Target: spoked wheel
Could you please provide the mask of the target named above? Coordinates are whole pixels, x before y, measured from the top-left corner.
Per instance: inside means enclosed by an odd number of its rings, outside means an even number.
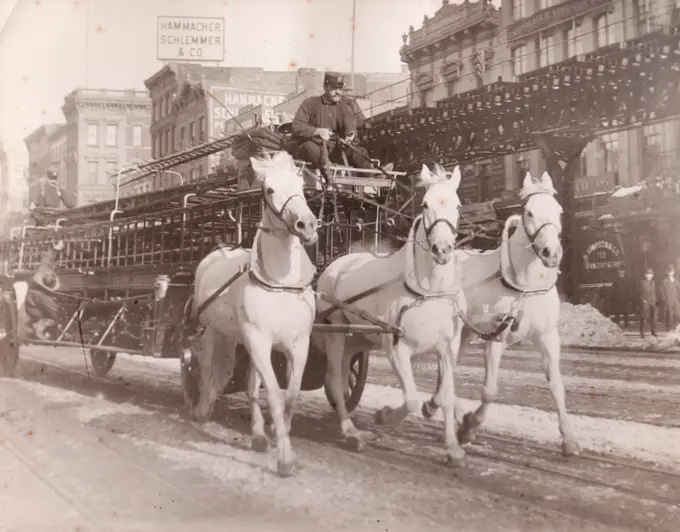
[[[184,394],[185,404],[192,414],[199,402],[200,394],[200,369],[198,358],[193,350],[199,345],[199,342],[194,342],[192,346],[187,338],[190,333],[189,328],[189,320],[191,313],[193,299],[189,298],[185,304],[183,315],[183,322],[179,328],[177,347],[180,361],[181,381]]]
[[[17,335],[15,314],[10,306],[15,302],[10,298],[2,298],[0,301],[0,378],[8,378],[13,376],[19,359],[19,344]]]
[[[359,404],[365,387],[368,372],[369,356],[369,352],[360,352],[353,355],[350,362],[349,379],[349,391],[345,393],[345,399],[346,407],[349,413],[353,412]],[[331,407],[335,409],[336,405],[328,386],[324,385],[324,390],[328,401]]]
[[[104,351],[93,348],[90,351],[90,357],[93,370],[96,376],[103,377],[107,375],[112,368],[116,360],[117,355],[113,352]]]

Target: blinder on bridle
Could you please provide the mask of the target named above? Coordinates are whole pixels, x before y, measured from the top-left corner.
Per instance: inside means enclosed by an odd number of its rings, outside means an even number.
[[[267,197],[273,194],[274,190],[270,188],[265,188],[265,183],[263,179],[261,190],[262,188],[263,200],[266,208],[267,208],[273,213],[275,217],[283,223],[290,234],[294,236],[298,236],[298,232],[290,226],[284,217],[285,210],[293,199],[297,197],[302,198],[306,202],[305,197],[299,194],[294,194],[287,198],[280,210],[275,209],[273,205],[272,206]]]
[[[526,235],[529,239],[532,249],[537,256],[540,256],[539,250],[536,246],[535,241],[542,230],[549,226],[557,228],[558,236],[561,237],[562,233],[561,229],[553,222],[546,222],[540,226],[531,235],[528,231],[526,221],[526,206],[529,200],[533,196],[543,194],[548,195],[552,195],[548,192],[534,192],[527,195],[522,204],[522,225]]]

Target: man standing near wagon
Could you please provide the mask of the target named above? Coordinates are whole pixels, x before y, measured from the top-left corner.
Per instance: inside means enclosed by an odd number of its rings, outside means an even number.
[[[660,289],[660,297],[662,304],[664,320],[669,331],[674,329],[680,321],[680,284],[675,277],[675,268],[672,264],[667,267],[667,277],[662,281]]]
[[[344,165],[343,152],[349,165],[355,168],[366,169],[373,168],[366,149],[358,146],[356,139],[357,135],[357,116],[353,100],[343,97],[344,83],[344,76],[336,72],[327,72],[324,77],[324,95],[307,98],[302,102],[293,120],[292,128],[293,132],[293,155],[313,164],[318,168],[322,169],[326,167],[328,162]],[[393,168],[391,163],[383,169],[389,171]],[[324,142],[327,148],[327,154],[324,151]],[[326,154],[329,161],[324,160]]]
[[[652,336],[656,336],[657,293],[656,290],[656,284],[653,278],[654,273],[652,268],[646,268],[644,278],[641,282],[640,287],[640,336],[644,339],[644,331],[645,321],[649,322]]]

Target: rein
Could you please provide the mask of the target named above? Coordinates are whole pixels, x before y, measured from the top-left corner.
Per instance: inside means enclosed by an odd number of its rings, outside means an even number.
[[[300,293],[308,289],[313,282],[313,278],[306,284],[298,286],[279,285],[266,281],[248,262],[245,267],[241,268],[233,275],[216,291],[207,298],[196,311],[194,319],[198,320],[200,316],[211,303],[212,303],[243,274],[248,273],[251,280],[262,287],[269,291],[278,292],[285,292]],[[269,202],[266,198],[267,196],[263,182],[263,201],[265,205],[265,209],[269,209],[274,215],[279,220],[286,226],[285,230],[263,227],[260,222],[259,230],[271,234],[281,231],[285,231],[290,235],[298,237],[298,233],[287,223],[284,217],[285,210],[290,202],[294,198],[299,197],[305,200],[303,196],[296,194],[289,197],[284,203],[281,209],[277,211]],[[257,253],[258,257],[262,257],[261,246],[261,241],[257,239]],[[229,251],[243,247],[247,239],[243,239],[239,244],[231,248]],[[264,271],[265,268],[262,260],[259,260],[260,266]],[[219,246],[220,249],[224,250],[224,246]],[[266,270],[263,274],[267,275]]]
[[[504,315],[496,329],[489,333],[484,333],[478,330],[467,318],[461,311],[460,316],[465,325],[484,341],[496,341],[501,334],[509,327],[512,333],[518,330],[522,315],[521,306],[523,302],[524,298],[544,294],[550,292],[556,285],[557,281],[547,288],[528,290],[517,287],[508,281],[500,268],[498,271],[484,279],[470,286],[476,286],[497,279],[507,289],[519,293],[519,298],[514,300],[508,312]],[[528,230],[525,221],[526,211],[526,205],[530,197],[540,194],[549,194],[546,192],[535,192],[528,195],[522,203],[522,228],[529,239],[533,253],[539,258],[539,251],[534,242],[542,230],[551,225],[558,229],[558,234],[562,235],[555,223],[547,222],[538,227],[531,235]],[[514,269],[510,256],[510,252],[508,248],[509,266]]]

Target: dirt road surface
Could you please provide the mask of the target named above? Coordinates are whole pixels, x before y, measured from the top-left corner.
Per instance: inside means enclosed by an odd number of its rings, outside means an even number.
[[[587,450],[584,456],[564,460],[559,454],[557,426],[540,415],[554,410],[537,356],[527,352],[508,352],[501,377],[501,414],[510,409],[527,424],[548,425],[533,432],[496,431],[500,419],[469,450],[466,469],[448,469],[443,462],[441,423],[414,418],[398,428],[374,427],[372,415],[379,402],[392,400],[400,394],[385,358],[373,357],[365,401],[354,416],[358,425],[374,434],[371,443],[361,455],[347,450],[340,445],[337,423],[321,391],[304,393],[292,434],[299,467],[293,479],[277,478],[274,454],[258,455],[249,449],[248,409],[243,395],[221,398],[211,423],[201,426],[186,417],[176,362],[120,356],[108,378],[88,376],[81,350],[25,347],[17,379],[0,381],[0,531],[206,530],[252,530],[405,531],[409,530],[504,531],[605,531],[648,530],[668,532],[680,530],[680,458],[672,445],[678,430],[678,359],[566,353],[562,369],[567,376],[568,408],[586,421],[580,423],[586,445],[596,449],[599,426],[652,431],[652,443],[640,437],[641,457],[598,454]],[[469,400],[479,397],[483,366],[480,356],[464,357],[457,382],[459,395]],[[417,371],[420,390],[433,391],[433,369],[425,364]],[[624,450],[628,432],[612,442]],[[671,444],[653,448],[666,437]]]

